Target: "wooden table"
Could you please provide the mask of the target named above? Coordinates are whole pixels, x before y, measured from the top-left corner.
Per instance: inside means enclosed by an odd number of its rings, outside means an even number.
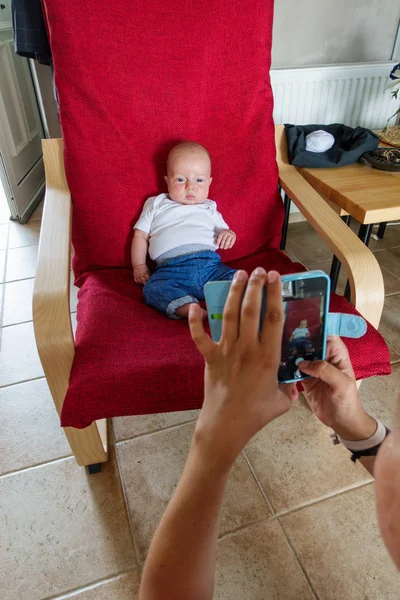
[[[298,168],[299,172],[348,224],[353,216],[360,223],[359,238],[368,246],[373,224],[381,223],[377,236],[382,237],[387,222],[400,219],[400,172],[391,172],[381,171],[360,163],[356,163],[345,167],[321,169]],[[340,269],[340,262],[334,257],[331,270],[331,277],[332,289],[335,290]],[[290,199],[285,197],[285,207],[287,214],[290,207]]]

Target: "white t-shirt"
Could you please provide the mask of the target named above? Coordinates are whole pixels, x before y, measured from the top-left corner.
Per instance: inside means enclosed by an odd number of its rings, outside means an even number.
[[[307,337],[308,336],[306,335],[310,333],[308,328],[299,328],[299,327],[295,329],[292,334],[294,340],[301,338]]]
[[[170,199],[166,193],[151,197],[146,201],[141,216],[133,227],[150,234],[149,245],[149,254],[152,260],[156,260],[160,256],[169,251],[180,246],[196,244],[196,245],[207,246],[216,249],[215,238],[221,231],[229,228],[222,216],[217,210],[217,206],[214,201],[207,199],[204,203],[195,205],[184,205]]]

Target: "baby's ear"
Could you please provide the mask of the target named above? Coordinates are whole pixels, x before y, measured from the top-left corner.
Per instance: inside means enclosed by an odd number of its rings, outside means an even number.
[[[213,179],[211,176],[209,179],[210,184],[211,186],[212,180]]]
[[[168,176],[166,175],[165,174],[164,179],[166,182],[167,184],[168,182]]]

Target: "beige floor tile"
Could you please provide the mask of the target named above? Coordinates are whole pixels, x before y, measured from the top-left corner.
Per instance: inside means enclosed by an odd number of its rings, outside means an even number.
[[[31,216],[29,220],[29,222],[31,222],[38,219],[41,220],[42,217],[44,200],[42,200],[37,207]]]
[[[332,260],[332,252],[322,241],[318,235],[314,230],[306,231],[293,234],[288,236],[286,247],[287,251],[297,258],[297,260],[306,266],[307,268],[310,263],[322,262]]]
[[[400,353],[395,350],[389,343],[387,343],[390,353],[390,360],[391,364],[396,364],[394,363],[400,362]]]
[[[0,412],[1,434],[0,474],[24,468],[63,457],[71,455],[71,450],[61,427],[57,413],[45,379],[41,379],[0,389]]]
[[[138,572],[136,570],[131,572],[101,583],[92,585],[84,589],[73,591],[75,592],[60,596],[52,600],[65,600],[69,599],[84,600],[138,600],[139,596],[139,586],[140,584]]]
[[[120,441],[132,438],[145,434],[151,433],[177,425],[187,423],[196,420],[199,412],[198,410],[186,411],[145,415],[113,418],[113,425],[115,440]]]
[[[400,576],[386,550],[380,536],[377,524],[373,484],[330,499],[280,518],[281,522],[298,557],[309,578],[318,598],[325,600],[337,600],[341,598],[348,598],[352,600],[391,600],[399,597],[400,583]]]
[[[0,356],[0,386],[8,385],[43,376],[43,371],[37,351],[34,335],[32,322],[21,324],[3,328],[2,333],[2,344]]]
[[[362,466],[351,462],[349,453],[343,446],[334,446],[329,435],[330,430],[317,420],[303,400],[296,401],[290,411],[270,424],[255,436],[245,449],[246,454],[274,509],[278,513],[371,480],[371,477]]]
[[[392,366],[392,374],[387,376],[370,378],[363,381],[360,388],[360,394],[364,407],[371,415],[379,419],[390,428],[400,425],[400,364],[396,364]]]
[[[187,456],[195,424],[184,425],[120,443],[116,446],[123,484],[126,492],[129,508],[141,554],[141,559],[144,559],[156,526],[166,507],[182,472]],[[244,459],[241,455],[236,462],[229,478],[226,495],[223,505],[220,532],[224,534],[237,528],[270,517],[270,512]]]
[[[288,234],[293,234],[306,231],[312,231],[313,229],[309,222],[306,220],[301,220],[303,221],[293,222],[289,222],[288,229]]]
[[[0,224],[5,224],[9,223],[10,217],[10,212],[7,201],[5,197],[4,192],[2,185],[0,185]]]
[[[0,282],[3,282],[5,274],[5,265],[6,251],[2,250],[0,250]]]
[[[221,540],[218,545],[215,589],[214,600],[311,600],[313,596],[292,552],[288,546],[277,521],[257,525]]]
[[[388,342],[393,346],[396,351],[400,351],[400,294],[385,297],[385,302],[380,324],[379,330],[387,342]]]
[[[6,275],[5,281],[12,281],[34,277],[36,269],[38,246],[28,246],[26,247],[9,249],[7,254]]]
[[[32,298],[34,279],[26,279],[5,284],[4,314],[3,315],[3,326],[5,326],[20,323],[32,320]]]
[[[39,241],[41,222],[39,219],[34,221],[30,221],[24,225],[14,222],[10,223],[10,229],[8,245],[9,248],[14,248],[28,246],[33,245],[37,245]]]
[[[7,223],[5,224],[0,224],[0,250],[5,250],[7,247],[8,238],[9,224]]]
[[[39,600],[45,597],[60,595],[65,592],[117,574],[136,567],[128,522],[115,460],[111,458],[96,476],[88,476],[85,469],[77,466],[73,458],[38,467],[0,478],[0,504],[3,517],[0,521],[0,586],[2,597],[8,600]]]
[[[374,252],[378,250],[386,249],[391,247],[400,246],[400,224],[394,225],[390,225],[388,224],[385,232],[383,240],[376,240],[371,236],[369,244],[370,249]],[[376,225],[373,229],[373,234],[377,235],[378,228]]]
[[[381,266],[385,267],[389,271],[394,275],[400,279],[400,245],[399,247],[381,251],[375,252],[375,256]]]

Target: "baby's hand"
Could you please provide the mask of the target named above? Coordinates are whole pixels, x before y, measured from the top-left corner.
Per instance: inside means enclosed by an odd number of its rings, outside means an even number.
[[[133,268],[133,274],[135,283],[145,285],[149,279],[150,277],[150,273],[148,269],[146,264],[142,264],[137,266]]]
[[[219,234],[216,241],[217,247],[221,249],[228,249],[232,248],[236,240],[236,235],[233,231],[229,230],[224,230],[219,233]]]

